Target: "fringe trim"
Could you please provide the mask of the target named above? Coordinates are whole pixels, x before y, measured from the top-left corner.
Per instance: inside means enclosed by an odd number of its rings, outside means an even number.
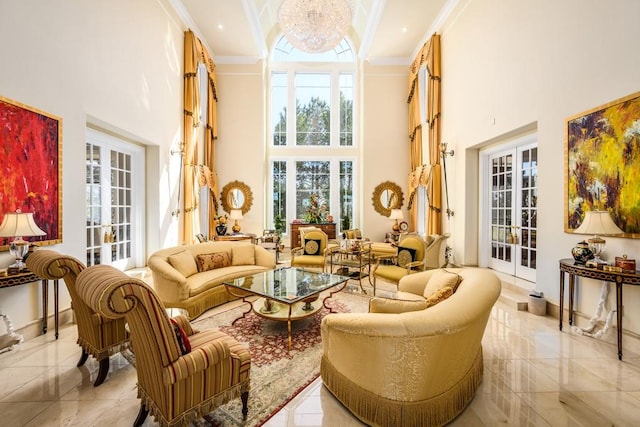
[[[186,426],[201,418],[214,410],[218,407],[236,398],[240,397],[242,393],[250,391],[250,383],[248,379],[245,381],[235,385],[205,400],[194,407],[183,412],[169,421],[166,416],[156,404],[152,397],[138,384],[138,396],[141,400],[141,404],[146,407],[150,414],[161,427],[172,427],[178,425]]]
[[[213,288],[195,296],[191,297],[184,301],[178,302],[164,302],[165,308],[180,308],[186,310],[188,314],[187,315],[189,320],[192,321],[210,309],[223,304],[229,301],[237,299],[227,293],[225,286]]]
[[[390,400],[375,394],[358,386],[348,379],[334,368],[324,355],[321,361],[321,376],[324,384],[331,393],[358,418],[365,423],[374,426],[438,426],[446,424],[458,416],[465,408],[473,398],[478,387],[482,381],[483,373],[483,362],[482,347],[479,351],[471,367],[464,377],[455,385],[441,394],[425,400],[411,402]]]
[[[130,343],[128,338],[112,345],[109,347],[102,350],[98,349],[89,342],[81,337],[78,337],[77,344],[87,353],[92,355],[95,359],[99,361],[121,352],[125,351],[130,349]]]

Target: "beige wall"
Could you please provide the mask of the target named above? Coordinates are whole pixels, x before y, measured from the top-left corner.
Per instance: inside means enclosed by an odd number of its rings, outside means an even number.
[[[216,146],[218,174],[220,190],[228,183],[235,180],[242,181],[251,188],[254,200],[250,211],[244,215],[240,223],[241,231],[261,235],[264,221],[265,190],[267,175],[267,162],[265,158],[264,95],[262,63],[252,65],[218,65],[216,71],[219,88],[218,118],[219,128],[219,136]],[[218,210],[222,214],[222,207]]]
[[[102,126],[119,135],[148,146],[147,206],[148,222],[147,237],[151,247],[176,242],[177,221],[167,214],[176,205],[171,194],[175,187],[169,178],[177,173],[168,169],[169,146],[181,140],[183,28],[158,0],[86,2],[81,0],[58,2],[0,0],[0,58],[0,95],[62,117],[63,143],[63,243],[51,248],[72,255],[82,260],[86,260],[85,213],[85,130],[88,124]],[[0,290],[0,309],[11,317],[16,329],[35,322],[40,316],[41,301],[36,284]],[[64,288],[60,300],[62,309],[69,307],[69,297]],[[10,265],[8,253],[0,253],[0,265]]]
[[[365,65],[363,72],[361,105],[362,109],[361,136],[363,150],[361,211],[363,215],[362,229],[364,235],[375,241],[383,241],[386,231],[390,231],[394,221],[375,212],[372,203],[372,194],[376,186],[385,181],[395,182],[403,189],[404,197],[403,212],[408,219],[406,211],[408,196],[406,189],[408,184],[409,156],[408,106],[407,102],[408,90],[408,67]]]
[[[570,248],[585,237],[564,233],[564,134],[566,118],[637,91],[640,57],[636,54],[640,32],[636,21],[640,13],[640,1],[618,0],[609,2],[573,0],[568,1],[532,0],[513,2],[493,0],[462,1],[457,11],[442,28],[443,92],[443,138],[456,152],[451,168],[452,208],[456,211],[451,223],[456,262],[467,264],[478,263],[478,245],[476,156],[478,147],[508,139],[510,134],[519,129],[537,129],[539,162],[538,263],[536,288],[544,293],[549,300],[557,302],[559,285],[558,259],[570,257]],[[625,253],[636,259],[640,257],[640,240],[607,237],[606,260]],[[592,315],[600,293],[600,283],[585,280],[578,297],[578,310]],[[627,309],[624,313],[624,328],[640,334],[640,313]],[[640,287],[624,286],[625,307],[634,307],[640,303]]]

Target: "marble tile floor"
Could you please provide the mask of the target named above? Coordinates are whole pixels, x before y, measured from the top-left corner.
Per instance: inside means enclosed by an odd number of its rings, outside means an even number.
[[[640,426],[640,353],[625,348],[623,361],[617,361],[615,345],[565,331],[559,333],[557,318],[537,316],[511,307],[500,300],[493,309],[483,340],[485,370],[483,381],[474,399],[462,414],[452,422],[450,426]],[[111,370],[106,381],[99,387],[92,387],[99,366],[91,357],[82,368],[75,367],[81,352],[76,343],[76,325],[68,324],[61,327],[60,339],[56,341],[51,333],[26,341],[13,350],[0,354],[0,426],[131,426],[140,405],[136,395],[136,370],[120,355],[111,357]],[[265,426],[362,426],[322,385],[321,379],[317,379],[267,422]],[[157,425],[149,417],[144,426]]]

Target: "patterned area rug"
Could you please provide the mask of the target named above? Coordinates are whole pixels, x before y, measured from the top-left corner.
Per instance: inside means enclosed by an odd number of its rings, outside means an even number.
[[[194,327],[200,330],[218,328],[248,346],[252,357],[251,378],[251,388],[248,405],[249,413],[246,421],[242,420],[240,398],[230,402],[204,417],[199,426],[257,426],[261,425],[319,376],[320,362],[322,352],[320,328],[322,318],[330,312],[324,307],[316,314],[308,318],[292,322],[292,349],[288,351],[287,323],[262,319],[251,312],[231,326],[234,320],[240,318],[247,307],[246,303],[242,305],[194,322]],[[368,296],[344,291],[335,294],[326,303],[336,312],[368,312]],[[313,304],[322,304],[320,299]]]

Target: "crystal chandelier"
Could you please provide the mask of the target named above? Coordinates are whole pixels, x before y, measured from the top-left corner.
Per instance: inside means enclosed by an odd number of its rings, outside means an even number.
[[[352,17],[350,5],[347,0],[284,0],[280,7],[278,17],[279,23],[286,38],[295,48],[308,53],[321,53],[335,48],[345,36],[350,26]]]

